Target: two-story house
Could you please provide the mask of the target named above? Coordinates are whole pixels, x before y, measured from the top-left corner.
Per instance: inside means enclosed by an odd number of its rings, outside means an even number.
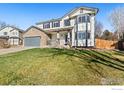
[[[7,26],[3,28],[0,30],[0,38],[4,38],[7,39],[8,42],[6,42],[10,45],[21,45],[23,41],[22,42],[23,38],[23,33],[24,31],[18,28],[11,26]]]
[[[47,43],[41,43],[44,42],[44,36],[37,34],[35,30],[31,31],[30,32],[29,28],[24,36],[24,46],[41,46],[41,47],[50,45],[53,46],[63,46],[63,47],[69,44],[73,47],[94,47],[95,43],[94,33],[95,27],[95,16],[98,12],[98,10],[97,8],[83,7],[77,7],[66,14],[60,18],[48,20],[49,21],[40,22],[36,23],[36,27],[32,27],[38,30],[46,35],[47,37],[45,42]],[[34,34],[35,33],[35,35],[31,35]],[[33,32],[34,31],[34,33]]]

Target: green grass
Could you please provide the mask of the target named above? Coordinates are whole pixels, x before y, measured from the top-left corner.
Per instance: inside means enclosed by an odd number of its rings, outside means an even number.
[[[0,56],[0,85],[99,85],[103,84],[116,85],[123,85],[124,83],[124,52],[114,51],[104,50],[106,51],[90,50],[79,50],[59,49],[55,48],[51,49],[45,48],[46,49],[35,48],[37,49],[32,49],[19,52],[15,53],[12,53]]]

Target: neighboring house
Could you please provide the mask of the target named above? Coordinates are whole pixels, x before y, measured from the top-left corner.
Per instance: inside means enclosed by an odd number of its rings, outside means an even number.
[[[9,38],[5,38],[4,37],[0,38],[0,49],[3,48],[7,48],[7,44],[6,46],[8,39]]]
[[[23,41],[22,42],[23,38],[23,33],[24,31],[15,27],[11,26],[6,26],[6,27],[1,29],[0,32],[0,38],[5,38],[9,41],[7,43],[10,45],[21,45]]]
[[[94,47],[95,43],[94,31],[95,25],[95,16],[98,12],[98,10],[97,8],[83,7],[79,7],[72,10],[68,13],[63,16],[63,17],[56,19],[52,19],[47,21],[36,23],[36,26],[42,30],[41,32],[44,32],[48,37],[46,41],[45,39],[44,36],[43,36],[39,34],[33,36],[32,34],[36,34],[37,32],[37,31],[29,34],[25,36],[24,34],[24,39],[25,45],[23,46],[36,46],[40,47],[49,46],[61,46],[63,47],[69,44],[73,47]],[[45,45],[41,43],[45,41],[43,40],[45,40],[46,44],[47,45]],[[39,39],[38,37],[39,35]]]

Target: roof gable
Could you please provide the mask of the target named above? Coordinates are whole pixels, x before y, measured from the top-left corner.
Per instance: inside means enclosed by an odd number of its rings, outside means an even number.
[[[94,14],[97,14],[98,12],[98,8],[88,7],[78,7],[74,8],[63,16],[61,18],[48,20],[49,21],[39,22],[35,24],[37,25],[48,22],[57,21],[58,19],[58,21],[63,19],[63,18],[68,16],[81,9],[86,10],[93,11]]]
[[[30,26],[25,32],[25,33],[29,31],[30,29],[34,28],[43,32],[46,33],[43,29],[40,28],[35,26]]]
[[[69,16],[74,13],[81,9],[84,10],[95,11],[92,13],[97,14],[98,12],[98,8],[88,7],[77,7],[73,9],[69,12],[65,14],[62,18],[67,17],[65,16]]]
[[[0,30],[0,31],[7,28],[8,27],[15,29],[17,29],[19,32],[23,33],[25,31],[23,30],[13,26],[7,26],[1,29]]]

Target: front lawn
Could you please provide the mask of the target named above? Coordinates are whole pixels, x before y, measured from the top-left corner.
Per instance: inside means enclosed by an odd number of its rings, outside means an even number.
[[[51,48],[52,49],[44,48],[46,49],[35,48],[37,49],[33,49],[25,50],[20,52],[3,55],[0,56],[0,85],[97,85],[106,84],[123,85],[124,83],[124,52],[115,51],[111,51],[105,50],[106,51],[92,50],[75,50]]]

